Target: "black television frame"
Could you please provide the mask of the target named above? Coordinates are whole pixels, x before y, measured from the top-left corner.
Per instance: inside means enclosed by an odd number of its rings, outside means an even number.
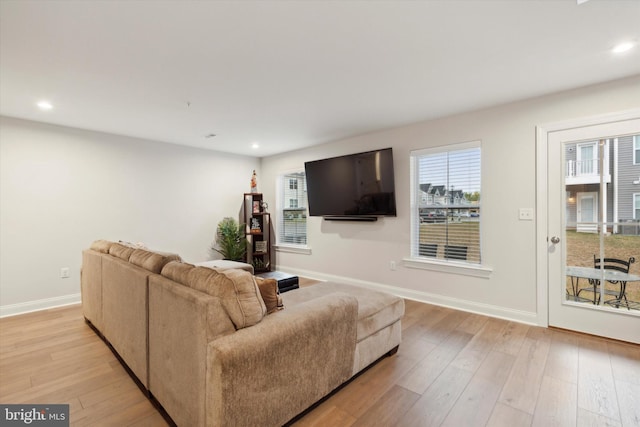
[[[325,220],[356,221],[376,221],[380,217],[393,217],[397,216],[395,196],[395,173],[393,153],[393,149],[390,147],[338,156],[305,162],[305,172],[307,184],[307,189],[309,216],[322,216]],[[357,171],[355,158],[364,158],[368,155],[374,154],[380,152],[388,153],[382,161],[376,160],[375,167],[376,181],[380,191],[375,193],[358,194],[360,198],[354,201],[356,207],[366,196],[369,200],[369,205],[387,204],[386,208],[381,212],[349,213],[340,214],[334,213],[324,213],[325,209],[317,209],[317,203],[312,213],[313,204],[318,202],[318,197],[314,196],[312,201],[312,192],[317,190],[317,183],[312,184],[315,173],[309,174],[309,167],[316,169],[320,166],[325,169],[331,168],[331,165],[341,162],[340,171],[345,172],[344,164],[353,164],[352,169],[347,172],[352,172],[353,177],[364,170]],[[376,198],[381,199],[380,195],[385,195],[386,201],[372,201]],[[351,189],[358,193],[357,183]],[[336,191],[333,187],[326,191]],[[374,183],[370,180],[366,184]]]

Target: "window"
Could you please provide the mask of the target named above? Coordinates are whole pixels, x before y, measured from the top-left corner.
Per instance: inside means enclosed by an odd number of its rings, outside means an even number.
[[[633,211],[634,219],[640,220],[640,193],[635,193],[633,196]]]
[[[634,153],[633,151],[634,164],[639,165],[640,165],[640,135],[636,135],[633,137],[634,143]]]
[[[411,152],[412,208],[412,236],[411,249],[412,259],[439,261],[453,261],[470,265],[481,265],[480,229],[481,221],[481,158],[480,141],[415,151]]]
[[[577,144],[577,176],[598,174],[598,167],[597,144],[596,142],[585,143]]]
[[[306,246],[307,242],[307,203],[306,180],[304,172],[291,172],[279,176],[278,181],[278,222],[277,245],[295,245]]]

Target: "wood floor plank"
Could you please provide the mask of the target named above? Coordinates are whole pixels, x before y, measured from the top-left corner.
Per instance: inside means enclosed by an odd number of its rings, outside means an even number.
[[[104,424],[102,420],[108,418],[115,412],[119,412],[131,406],[144,402],[151,404],[140,390],[129,387],[122,390],[118,395],[114,395],[107,399],[90,406],[83,406],[82,410],[77,412],[72,419],[74,426],[80,426],[84,425],[91,426],[92,423],[99,424]]]
[[[350,427],[358,420],[345,411],[332,404],[327,404],[324,402],[304,417],[293,424],[292,425],[296,427],[314,427],[339,426]]]
[[[390,426],[410,408],[421,395],[410,391],[397,385],[393,387],[379,399],[375,403],[371,409],[356,421],[353,425],[355,427],[383,427]]]
[[[530,427],[532,422],[532,415],[498,402],[495,406],[490,418],[485,427]]]
[[[430,310],[428,315],[422,316],[411,325],[404,329],[403,328],[402,334],[403,338],[412,339],[425,339],[431,325],[436,324],[448,315],[452,311],[442,307],[434,306],[430,306]]]
[[[579,337],[579,359],[578,406],[591,412],[602,415],[610,419],[619,421],[620,414],[616,394],[610,358],[606,341],[589,337]]]
[[[505,327],[497,338],[496,342],[493,348],[493,350],[516,356],[519,352],[525,337],[530,328],[529,326],[521,323],[513,322],[508,322]]]
[[[485,426],[492,413],[501,391],[515,360],[515,356],[500,352],[492,351],[487,356],[441,425],[449,427],[466,426]]]
[[[465,347],[472,338],[471,334],[456,331],[451,334],[447,340],[428,353],[425,358],[406,374],[398,380],[397,384],[416,393],[421,394],[425,391],[457,356],[461,350]]]
[[[531,339],[528,334],[515,361],[509,377],[506,382],[501,394],[499,401],[515,408],[533,415],[539,392],[550,344],[549,339]]]
[[[590,412],[581,408],[578,408],[577,414],[577,426],[582,427],[622,427],[622,425],[619,421],[610,419],[604,416]]]
[[[74,427],[89,427],[97,425],[114,426],[127,426],[138,422],[150,416],[156,411],[152,404],[146,399],[134,404],[119,408],[117,411],[111,411],[111,413],[102,419],[88,418],[74,422]]]
[[[543,376],[539,397],[534,414],[532,427],[551,427],[555,426],[560,427],[577,425],[577,384],[560,380],[549,376]]]
[[[431,342],[438,344],[445,340],[470,314],[467,313],[450,310],[441,320],[426,327],[423,338]]]
[[[472,313],[468,313],[467,318],[463,320],[457,328],[458,331],[465,332],[474,335],[480,331],[484,327],[485,323],[489,320],[489,317],[483,315]]]
[[[577,384],[578,380],[578,340],[576,335],[562,331],[553,331],[552,337],[544,373],[544,375],[552,377],[560,380]]]
[[[434,350],[438,346],[435,344],[420,338],[416,339],[403,339],[402,344],[399,348],[398,354],[404,357],[410,358],[418,362],[422,361],[426,357],[428,356],[430,352]]]
[[[631,344],[612,341],[607,341],[607,347],[609,352],[613,373],[615,379],[630,382],[640,386],[640,346]]]
[[[631,426],[640,427],[640,385],[638,384],[620,380],[616,380],[615,384],[619,405],[621,421],[623,426]]]
[[[372,408],[376,401],[382,397],[386,392],[394,386],[398,379],[415,366],[416,362],[414,359],[403,357],[397,354],[393,357],[384,359],[370,369],[363,375],[359,376],[346,387],[338,392],[335,399],[332,403],[351,415],[356,418],[363,416],[366,412]]]
[[[449,365],[442,373],[427,389],[415,403],[397,422],[397,426],[408,427],[424,427],[439,426],[446,417],[470,381],[473,374],[467,370],[461,369]]]
[[[474,372],[478,369],[495,344],[497,339],[505,328],[508,322],[500,319],[490,318],[483,327],[469,342],[465,348],[461,350],[457,357],[453,360],[452,365],[456,367]]]

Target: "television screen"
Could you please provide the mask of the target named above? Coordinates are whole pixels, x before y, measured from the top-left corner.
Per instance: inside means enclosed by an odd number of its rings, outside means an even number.
[[[309,215],[331,217],[396,216],[393,157],[391,148],[378,150],[307,162],[305,164]]]

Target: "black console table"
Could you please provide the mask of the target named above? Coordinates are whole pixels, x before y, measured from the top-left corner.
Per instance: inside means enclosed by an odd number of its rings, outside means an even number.
[[[299,280],[298,276],[293,275],[283,272],[274,271],[270,272],[265,272],[256,275],[263,278],[271,278],[276,280],[278,285],[279,292],[282,293],[295,289],[299,288]]]

